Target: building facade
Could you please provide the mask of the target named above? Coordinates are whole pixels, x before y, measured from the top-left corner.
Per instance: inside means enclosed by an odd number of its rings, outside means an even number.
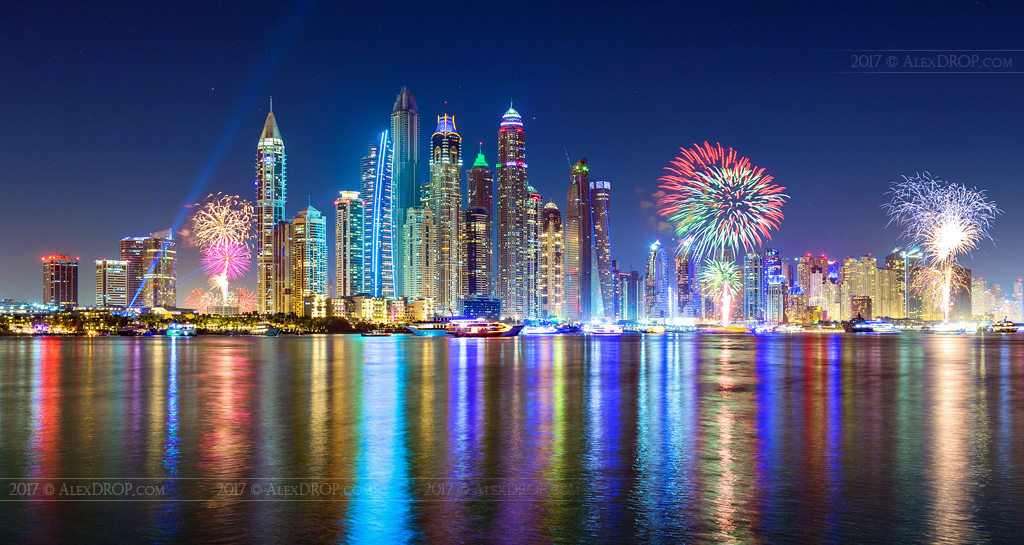
[[[328,296],[326,225],[325,219],[320,212],[311,206],[306,206],[291,222],[291,293],[292,312],[299,316],[303,316],[305,299],[316,295]]]
[[[257,309],[260,314],[272,314],[289,310],[278,306],[285,301],[284,294],[276,293],[275,288],[281,285],[287,272],[274,266],[278,261],[275,257],[283,250],[274,246],[274,230],[278,223],[285,220],[286,188],[287,184],[285,147],[272,108],[271,101],[271,110],[266,119],[264,127],[257,144],[256,163],[256,209]]]
[[[466,295],[474,293],[491,297],[494,293],[494,217],[493,202],[494,178],[481,149],[478,153],[472,167],[467,173],[468,199],[466,204],[467,214],[472,214],[474,226],[477,256],[473,257],[474,265],[466,267],[467,274],[474,274],[475,291],[471,291],[469,286],[464,287]],[[466,254],[465,259],[468,261],[472,258]],[[467,215],[467,230],[469,220]],[[481,214],[486,214],[485,219]]]
[[[645,303],[646,319],[663,322],[670,318],[670,274],[667,254],[660,241],[656,241],[651,247],[647,263],[647,270],[645,292]]]
[[[564,230],[565,262],[563,269],[565,277],[565,286],[564,290],[567,318],[573,320],[588,320],[592,318],[593,291],[592,276],[594,267],[593,255],[590,250],[593,245],[593,233],[590,194],[589,171],[586,158],[582,158],[571,168]]]
[[[563,228],[561,214],[555,203],[549,202],[544,207],[542,214],[542,227],[540,237],[541,250],[540,267],[540,303],[543,317],[565,317],[564,308],[563,247]]]
[[[437,298],[436,265],[434,255],[436,251],[437,239],[433,212],[428,207],[411,207],[406,212],[406,219],[403,227],[405,231],[406,250],[403,254],[406,288],[409,298],[430,298],[432,302]]]
[[[368,153],[361,161],[362,178],[360,195],[364,208],[364,258],[364,291],[376,297],[396,297],[394,251],[393,168],[392,144],[389,131],[383,131],[376,142],[368,144]]]
[[[612,256],[610,246],[610,203],[611,191],[610,182],[606,180],[597,180],[590,182],[590,200],[592,209],[593,247],[592,267],[596,269],[596,274],[592,269],[593,302],[591,306],[593,314],[608,319],[614,319],[614,292],[612,264]]]
[[[126,307],[128,303],[128,262],[123,260],[111,260],[103,259],[95,261],[96,273],[96,306],[101,307]]]
[[[78,259],[73,259],[69,256],[56,254],[42,257],[43,269],[43,304],[69,309],[78,306]]]
[[[462,198],[461,183],[462,158],[461,153],[461,137],[458,133],[452,116],[444,115],[438,117],[438,123],[431,139],[430,178],[430,200],[429,207],[433,213],[437,238],[435,258],[437,284],[435,304],[438,311],[452,315],[458,315],[461,292],[460,274],[461,264],[459,248],[461,220],[460,215]]]
[[[177,267],[176,244],[172,238],[173,234],[172,230],[168,229],[150,235],[144,242],[143,266],[145,270],[143,278],[143,306],[152,307],[176,307],[176,279]]]
[[[503,315],[517,319],[525,318],[527,309],[525,278],[526,256],[526,208],[528,196],[527,167],[525,152],[525,132],[520,114],[510,106],[501,119],[498,136],[498,162],[496,168],[497,190],[497,275],[497,295],[502,301]]]
[[[403,224],[408,209],[419,205],[420,157],[420,118],[416,102],[412,94],[407,88],[403,87],[397,95],[391,117],[391,135],[393,155],[393,169],[392,182],[394,227],[393,254],[393,262],[399,264],[404,262],[404,253],[409,246],[403,238],[404,229]],[[404,291],[407,285],[403,275],[404,271],[400,266],[395,268],[394,282],[398,296],[408,295]]]
[[[336,296],[340,297],[365,293],[365,287],[363,279],[364,269],[363,261],[365,250],[363,235],[364,209],[359,193],[354,191],[340,191],[340,197],[334,201],[336,212],[335,235],[335,288]]]

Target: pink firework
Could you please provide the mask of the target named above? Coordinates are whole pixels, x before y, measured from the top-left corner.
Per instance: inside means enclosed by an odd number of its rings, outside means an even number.
[[[256,294],[246,288],[238,288],[231,296],[233,305],[238,307],[240,313],[245,313],[253,312],[256,310],[257,306]]]
[[[205,272],[210,275],[223,275],[230,280],[243,276],[250,268],[250,250],[243,243],[228,239],[223,239],[216,242],[203,251],[204,255],[201,260]]]
[[[210,306],[217,305],[216,297],[211,293],[198,288],[196,288],[190,292],[186,299],[186,307],[195,309],[199,314],[205,314]]]

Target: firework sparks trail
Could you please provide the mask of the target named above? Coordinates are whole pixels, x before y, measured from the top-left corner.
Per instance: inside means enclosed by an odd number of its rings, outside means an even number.
[[[927,291],[937,299],[947,322],[951,308],[950,294],[953,288],[953,269],[958,265],[957,256],[973,251],[984,238],[992,239],[988,231],[1000,211],[992,201],[987,199],[985,192],[959,184],[942,181],[925,172],[911,177],[904,176],[904,181],[892,184],[892,200],[886,206],[891,222],[903,228],[903,236],[913,243],[921,246],[925,254],[925,283],[936,288]]]
[[[740,274],[735,262],[720,260],[713,260],[708,262],[706,267],[701,275],[701,282],[710,287],[710,295],[721,298],[722,308],[722,318],[723,326],[730,325],[733,295],[741,289]]]
[[[218,301],[213,293],[197,288],[191,291],[186,299],[186,307],[194,309],[201,314],[205,314],[210,307],[216,305]]]
[[[786,188],[773,183],[773,177],[765,173],[765,168],[755,166],[731,148],[706,143],[681,150],[681,155],[673,160],[659,180],[659,188],[666,192],[659,200],[659,213],[673,222],[681,239],[689,241],[686,247],[698,261],[716,252],[731,249],[734,254],[758,248],[771,239],[771,230],[778,230],[783,219],[782,208],[788,198],[783,192]],[[711,289],[729,300],[729,305],[723,300],[723,322],[728,323],[733,289],[724,289],[721,284],[715,284]],[[722,282],[723,278],[711,274],[709,282]]]

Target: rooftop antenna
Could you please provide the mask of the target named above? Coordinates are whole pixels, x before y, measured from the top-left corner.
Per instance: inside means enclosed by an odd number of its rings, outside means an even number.
[[[273,113],[273,100],[271,95],[270,98],[270,113]]]
[[[564,146],[565,155],[567,162],[567,163],[571,170],[572,166],[572,163],[570,159],[569,155],[567,151],[567,147]]]

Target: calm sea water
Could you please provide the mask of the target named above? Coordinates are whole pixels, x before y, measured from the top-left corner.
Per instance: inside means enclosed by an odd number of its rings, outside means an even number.
[[[1024,536],[1024,336],[844,335],[714,336],[671,335],[610,338],[567,336],[511,339],[328,336],[156,338],[0,338],[0,542],[114,541],[175,543],[221,541],[401,543],[649,541],[662,542],[1012,542]]]

